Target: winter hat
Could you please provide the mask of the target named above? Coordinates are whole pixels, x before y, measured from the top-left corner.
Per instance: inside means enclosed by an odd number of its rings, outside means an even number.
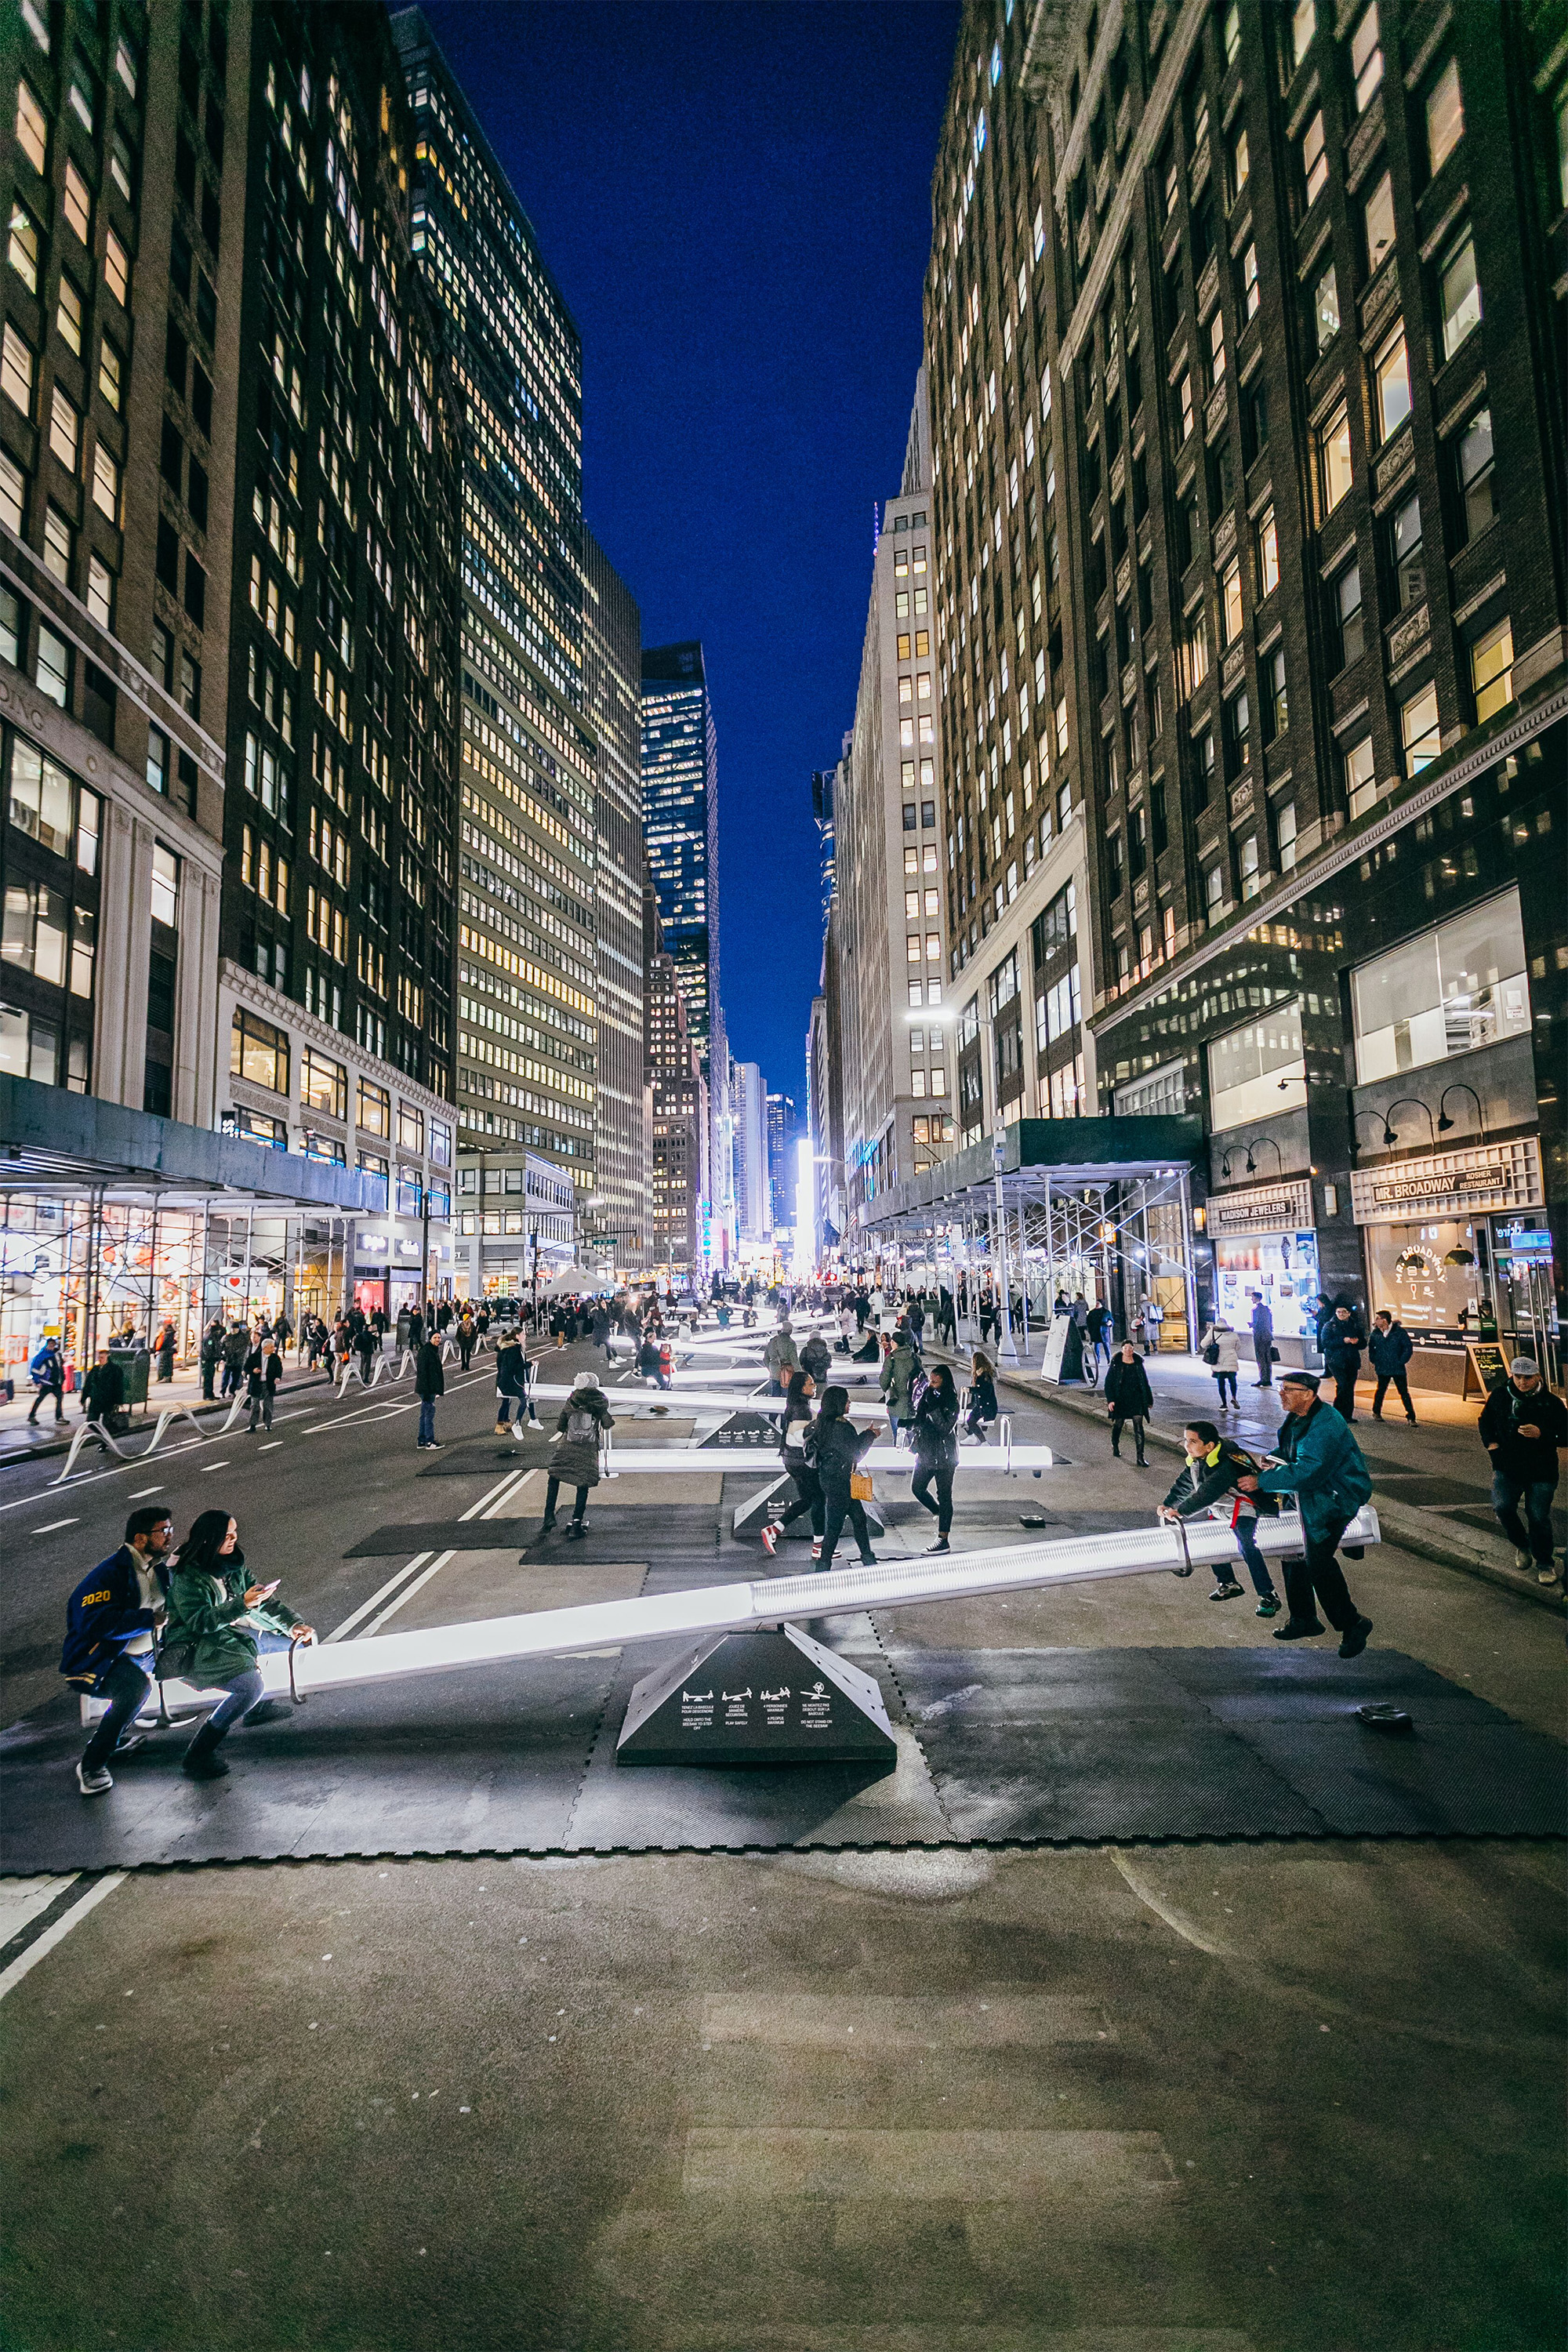
[[[573,1393],[575,1394],[584,1390],[597,1387],[597,1376],[592,1370],[584,1370],[577,1372],[573,1384]]]
[[[1539,1376],[1540,1368],[1536,1360],[1527,1355],[1521,1355],[1511,1360],[1510,1367],[1510,1377]]]

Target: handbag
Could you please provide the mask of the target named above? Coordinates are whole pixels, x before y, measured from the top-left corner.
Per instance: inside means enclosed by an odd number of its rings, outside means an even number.
[[[871,1472],[857,1469],[850,1474],[850,1500],[863,1503],[871,1500],[874,1493],[873,1479]]]

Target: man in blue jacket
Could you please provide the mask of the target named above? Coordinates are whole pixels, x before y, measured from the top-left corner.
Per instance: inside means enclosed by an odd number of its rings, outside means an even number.
[[[147,1506],[130,1513],[121,1546],[78,1585],[68,1602],[68,1624],[59,1667],[76,1690],[109,1700],[108,1711],[95,1729],[75,1770],[84,1798],[108,1792],[114,1783],[107,1768],[110,1754],[126,1753],[142,1743],[139,1736],[122,1737],[148,1697],[157,1629],[163,1618],[171,1571],[166,1560],[173,1537],[173,1521],[166,1508]]]
[[[1315,1612],[1315,1598],[1330,1623],[1342,1634],[1339,1656],[1352,1659],[1363,1652],[1373,1622],[1358,1613],[1335,1553],[1345,1528],[1371,1495],[1371,1478],[1357,1443],[1340,1413],[1320,1397],[1317,1375],[1290,1370],[1279,1381],[1280,1395],[1288,1415],[1277,1437],[1278,1466],[1237,1480],[1239,1490],[1295,1496],[1302,1519],[1305,1558],[1283,1564],[1289,1612],[1286,1624],[1275,1629],[1274,1639],[1287,1641],[1320,1634],[1326,1629]]]

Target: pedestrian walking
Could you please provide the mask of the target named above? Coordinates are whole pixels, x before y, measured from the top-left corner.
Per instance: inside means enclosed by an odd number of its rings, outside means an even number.
[[[467,1373],[470,1366],[478,1335],[471,1317],[466,1310],[457,1321],[453,1335],[458,1356],[460,1370]]]
[[[937,1540],[927,1549],[931,1553],[947,1553],[952,1518],[952,1480],[958,1455],[959,1402],[951,1370],[945,1363],[937,1363],[931,1370],[914,1412],[912,1438],[917,1467],[911,1485],[911,1497],[937,1518]],[[933,1481],[937,1492],[934,1502],[931,1495]]]
[[[900,1423],[912,1421],[914,1411],[913,1387],[921,1373],[920,1359],[908,1330],[901,1330],[895,1336],[894,1343],[882,1366],[879,1381],[879,1391],[886,1402],[892,1441],[898,1444]]]
[[[1148,1467],[1145,1454],[1145,1423],[1152,1413],[1152,1395],[1146,1370],[1132,1340],[1124,1341],[1107,1370],[1103,1391],[1110,1423],[1113,1456],[1120,1458],[1121,1436],[1125,1423],[1131,1421],[1135,1444],[1136,1466]]]
[[[1223,1413],[1226,1407],[1226,1390],[1228,1385],[1230,1407],[1237,1408],[1237,1380],[1238,1363],[1236,1335],[1226,1322],[1216,1318],[1199,1341],[1202,1360],[1211,1369],[1218,1391],[1219,1409]]]
[[[1201,1420],[1187,1423],[1183,1434],[1187,1461],[1159,1507],[1156,1517],[1171,1523],[1205,1514],[1230,1527],[1258,1596],[1256,1614],[1266,1619],[1278,1615],[1280,1604],[1265,1559],[1258,1546],[1256,1531],[1260,1510],[1272,1514],[1278,1507],[1254,1492],[1242,1493],[1239,1481],[1257,1475],[1259,1463],[1237,1444],[1222,1436],[1215,1423]],[[1244,1589],[1229,1570],[1221,1566],[1210,1601],[1224,1601],[1240,1596]]]
[[[1261,1293],[1253,1292],[1249,1325],[1258,1377],[1254,1384],[1257,1388],[1265,1389],[1273,1386],[1274,1328],[1271,1312]]]
[[[1524,1571],[1533,1560],[1539,1583],[1555,1582],[1552,1508],[1559,1474],[1558,1451],[1568,1443],[1568,1410],[1542,1381],[1536,1359],[1521,1354],[1511,1360],[1507,1380],[1491,1390],[1479,1418],[1479,1433],[1491,1457],[1491,1502],[1500,1528],[1515,1547],[1515,1567]],[[1526,1520],[1519,1516],[1522,1502]]]
[[[1364,1335],[1352,1307],[1341,1302],[1322,1327],[1320,1343],[1325,1371],[1334,1383],[1333,1406],[1347,1423],[1354,1417],[1355,1385],[1361,1368]]]
[[[236,1722],[258,1723],[284,1711],[279,1702],[265,1699],[258,1655],[316,1639],[313,1629],[277,1598],[278,1583],[253,1583],[247,1570],[235,1516],[221,1508],[201,1513],[180,1548],[169,1585],[167,1630],[159,1652],[158,1670],[206,1689],[222,1688],[226,1695],[200,1727],[182,1759],[182,1769],[190,1777],[205,1780],[226,1776],[229,1767],[217,1749]]]
[[[1148,1356],[1158,1350],[1161,1329],[1164,1318],[1163,1310],[1152,1295],[1144,1297],[1141,1311],[1141,1320],[1142,1325],[1144,1354]]]
[[[29,1362],[28,1370],[37,1393],[27,1417],[28,1423],[36,1425],[39,1410],[47,1398],[52,1398],[55,1409],[54,1417],[57,1424],[62,1422],[65,1369],[58,1340],[52,1335],[45,1338]]]
[[[558,1417],[548,1478],[542,1533],[551,1533],[556,1526],[556,1506],[561,1486],[571,1485],[575,1490],[573,1517],[566,1533],[569,1538],[580,1538],[585,1531],[588,1492],[599,1480],[599,1452],[604,1440],[613,1433],[614,1418],[607,1401],[593,1371],[584,1370],[576,1374],[571,1397]]]
[[[969,1390],[969,1406],[964,1423],[964,1434],[970,1443],[984,1444],[989,1429],[999,1418],[994,1381],[994,1368],[990,1359],[978,1349],[973,1357]]]
[[[613,1352],[611,1345],[611,1317],[608,1307],[602,1302],[598,1302],[593,1309],[590,1323],[590,1337],[595,1349],[602,1348],[605,1355],[607,1363],[613,1361]]]
[[[354,1352],[358,1358],[362,1385],[369,1387],[373,1363],[380,1349],[380,1342],[376,1332],[368,1321],[361,1322],[354,1335]]]
[[[436,1402],[444,1393],[445,1383],[439,1347],[432,1338],[425,1337],[418,1342],[415,1365],[415,1390],[420,1402],[417,1444],[419,1449],[439,1449],[440,1442],[436,1437]]]
[[[871,1549],[863,1496],[855,1491],[857,1483],[867,1476],[858,1471],[859,1461],[875,1441],[875,1431],[859,1432],[848,1418],[847,1391],[834,1384],[824,1392],[820,1412],[806,1438],[806,1454],[821,1482],[825,1497],[824,1531],[818,1559],[823,1569],[830,1568],[844,1523],[847,1517],[856,1538],[862,1565],[879,1564]]]
[[[250,1334],[245,1323],[236,1321],[226,1331],[222,1344],[223,1378],[220,1394],[225,1399],[238,1393],[242,1381],[244,1363],[250,1349]]]
[[[1385,1394],[1392,1383],[1405,1406],[1408,1424],[1415,1427],[1416,1420],[1410,1395],[1406,1370],[1414,1352],[1410,1336],[1387,1308],[1377,1311],[1368,1343],[1368,1354],[1377,1381],[1372,1411],[1373,1419],[1381,1419]]]
[[[160,1383],[167,1383],[173,1381],[176,1344],[176,1332],[174,1321],[166,1319],[160,1329],[153,1351],[155,1360],[155,1380]]]
[[[1111,1321],[1110,1311],[1104,1305],[1097,1303],[1089,1308],[1083,1331],[1091,1349],[1088,1375],[1091,1381],[1098,1378],[1101,1359],[1109,1369],[1111,1354],[1110,1336]]]
[[[273,1339],[268,1338],[247,1358],[245,1368],[249,1408],[248,1433],[256,1434],[259,1420],[269,1433],[273,1423],[275,1396],[282,1368],[281,1353]]]
[[[69,1597],[59,1670],[75,1691],[107,1701],[108,1710],[94,1729],[75,1769],[78,1787],[84,1798],[105,1794],[114,1786],[108,1764],[114,1755],[130,1753],[143,1743],[132,1728],[151,1691],[154,1643],[165,1616],[170,1577],[167,1556],[173,1537],[173,1521],[165,1507],[145,1506],[130,1513],[121,1545],[79,1582]]]
[[[1252,1478],[1244,1475],[1237,1483],[1244,1495],[1295,1495],[1306,1539],[1302,1557],[1285,1561],[1284,1573],[1288,1611],[1287,1624],[1275,1629],[1274,1638],[1289,1642],[1323,1633],[1317,1606],[1342,1637],[1338,1654],[1347,1660],[1362,1654],[1373,1627],[1371,1620],[1358,1612],[1336,1555],[1346,1528],[1371,1496],[1371,1479],[1358,1444],[1343,1417],[1320,1396],[1318,1375],[1292,1370],[1283,1375],[1279,1385],[1287,1417],[1278,1434],[1275,1465]]]
[[[121,1367],[113,1359],[108,1347],[100,1347],[96,1352],[94,1363],[86,1375],[82,1389],[84,1415],[88,1424],[96,1424],[110,1436],[117,1433],[117,1415],[124,1398],[124,1378]]]
[[[781,1531],[804,1514],[809,1513],[814,1538],[813,1559],[819,1558],[825,1522],[825,1497],[821,1481],[806,1450],[806,1441],[814,1422],[812,1401],[816,1391],[814,1376],[802,1366],[792,1375],[781,1420],[779,1448],[783,1463],[795,1487],[795,1496],[777,1522],[763,1527],[762,1538],[765,1551],[773,1557]]]
[[[215,1316],[205,1328],[198,1347],[198,1367],[200,1375],[202,1399],[214,1402],[217,1371],[223,1359],[224,1330],[221,1317]]]
[[[936,1321],[936,1333],[939,1345],[944,1342],[950,1346],[956,1345],[957,1333],[955,1303],[952,1291],[943,1285],[939,1290]]]
[[[786,1316],[765,1345],[763,1360],[770,1378],[769,1395],[783,1396],[790,1374],[798,1367],[799,1356],[793,1336],[792,1324]]]
[[[800,1351],[800,1369],[805,1371],[816,1386],[822,1385],[827,1379],[831,1367],[831,1356],[826,1341],[819,1332],[814,1332],[808,1337]]]

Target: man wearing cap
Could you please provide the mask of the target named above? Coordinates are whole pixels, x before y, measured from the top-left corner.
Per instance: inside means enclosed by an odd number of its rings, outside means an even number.
[[[1479,1418],[1479,1432],[1492,1461],[1492,1506],[1500,1527],[1515,1547],[1515,1567],[1524,1571],[1533,1557],[1538,1581],[1546,1585],[1555,1581],[1551,1505],[1558,1481],[1558,1450],[1568,1442],[1568,1414],[1562,1401],[1543,1385],[1536,1359],[1521,1354],[1511,1361],[1508,1381],[1492,1389]],[[1519,1516],[1522,1501],[1529,1531]]]
[[[1371,1496],[1371,1479],[1358,1444],[1342,1416],[1321,1398],[1317,1375],[1292,1370],[1284,1374],[1279,1385],[1287,1417],[1278,1434],[1276,1465],[1255,1477],[1244,1475],[1236,1482],[1240,1491],[1295,1496],[1305,1536],[1304,1558],[1286,1560],[1283,1570],[1289,1612],[1286,1625],[1275,1629],[1274,1639],[1289,1642],[1323,1633],[1316,1604],[1341,1636],[1339,1656],[1352,1659],[1363,1651],[1373,1622],[1357,1612],[1335,1553],[1347,1526]]]

